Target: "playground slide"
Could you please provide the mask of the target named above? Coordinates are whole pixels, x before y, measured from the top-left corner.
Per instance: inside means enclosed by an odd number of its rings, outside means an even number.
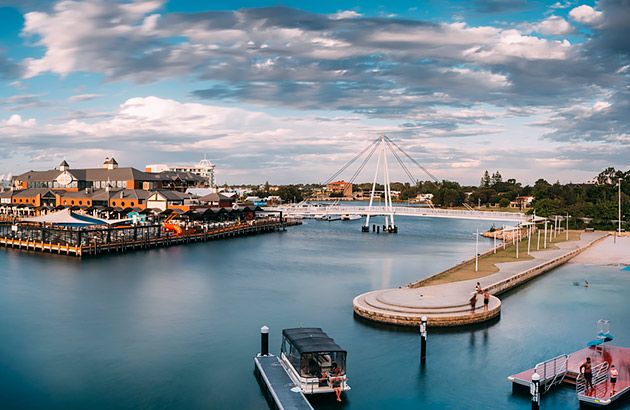
[[[165,230],[173,232],[178,236],[183,234],[183,229],[179,226],[174,224],[166,223],[165,223],[163,227]]]

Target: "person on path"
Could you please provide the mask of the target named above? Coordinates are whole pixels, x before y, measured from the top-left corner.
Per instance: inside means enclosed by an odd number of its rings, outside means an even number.
[[[593,390],[592,377],[592,371],[591,358],[587,357],[585,362],[581,365],[579,369],[580,373],[584,378],[586,383],[585,387],[587,392],[589,389],[589,385],[591,390],[592,388]]]
[[[482,289],[479,282],[477,282],[475,288],[475,292],[479,294],[483,293]]]
[[[472,297],[470,298],[471,314],[474,314],[475,309],[477,300],[477,293],[473,293]]]
[[[610,372],[611,393],[611,396],[615,394],[615,387],[618,375],[618,372],[614,365],[611,365]]]
[[[489,307],[489,295],[490,297],[488,290],[486,289],[484,293],[484,311],[488,311]]]

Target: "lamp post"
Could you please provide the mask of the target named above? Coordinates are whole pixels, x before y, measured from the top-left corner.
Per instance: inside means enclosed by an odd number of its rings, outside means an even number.
[[[618,236],[620,236],[621,232],[621,181],[624,180],[620,177],[618,181],[619,188],[618,211]]]
[[[476,246],[475,263],[475,272],[479,271],[478,270],[478,254],[479,256],[478,247],[478,240],[479,236],[478,232],[478,228],[477,227],[476,236]]]

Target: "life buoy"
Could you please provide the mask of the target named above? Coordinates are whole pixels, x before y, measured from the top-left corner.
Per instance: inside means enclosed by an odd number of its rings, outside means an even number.
[[[232,208],[234,210],[235,210],[239,209],[239,205],[237,203],[233,203]]]

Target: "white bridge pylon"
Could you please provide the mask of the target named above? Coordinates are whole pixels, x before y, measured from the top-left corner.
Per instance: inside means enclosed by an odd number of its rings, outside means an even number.
[[[386,151],[385,152],[386,144],[385,136],[381,135],[378,142],[379,148],[379,154],[370,196],[369,209],[372,209],[377,180],[381,163],[381,158],[383,161],[383,169],[385,208],[383,213],[378,213],[381,215],[385,215],[385,229],[390,232],[398,232],[394,222],[394,215],[391,195],[391,191]],[[369,224],[371,213],[367,213],[366,222],[365,226],[362,230],[368,232],[369,230]]]

